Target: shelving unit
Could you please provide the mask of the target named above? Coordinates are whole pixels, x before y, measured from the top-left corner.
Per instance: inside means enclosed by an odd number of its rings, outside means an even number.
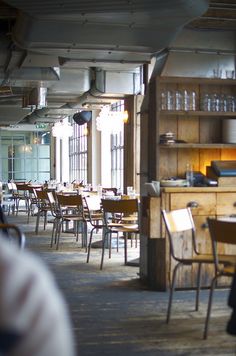
[[[148,121],[148,154],[147,171],[149,180],[159,180],[170,177],[176,177],[181,178],[185,177],[186,163],[192,164],[194,170],[206,174],[206,167],[210,165],[212,160],[236,160],[236,143],[223,143],[222,136],[222,120],[230,118],[236,119],[236,112],[205,111],[201,110],[201,99],[205,93],[232,96],[236,97],[236,80],[197,78],[176,78],[157,77],[150,85],[150,107]],[[197,233],[199,237],[198,244],[203,251],[211,253],[211,243],[208,230],[206,226],[206,218],[210,216],[214,217],[218,216],[235,214],[236,208],[236,187],[204,187],[185,187],[161,188],[160,197],[144,197],[142,204],[142,237],[147,243],[147,268],[148,282],[151,288],[158,290],[166,290],[169,286],[170,277],[175,265],[169,254],[169,245],[167,236],[161,216],[161,209],[170,210],[191,207]],[[172,110],[161,110],[161,92],[168,91],[194,91],[196,95],[196,111]],[[196,279],[196,270],[194,267],[189,279],[184,269],[179,272],[177,286],[181,288],[193,287]],[[160,143],[160,136],[168,132],[174,133],[175,139],[180,142],[167,144]],[[203,284],[209,285],[213,271],[211,266],[203,266]],[[187,239],[182,245],[178,246],[180,254],[193,252]]]
[[[191,163],[195,171],[200,171],[206,174],[206,168],[212,160],[229,159],[236,159],[236,144],[222,142],[222,121],[226,118],[236,119],[236,112],[214,111],[201,111],[201,100],[206,92],[210,95],[214,94],[236,96],[236,81],[231,79],[199,78],[165,77],[156,77],[156,99],[155,97],[157,128],[157,141],[156,154],[157,162],[156,179],[161,179],[164,177],[185,177],[186,163]],[[172,110],[161,110],[161,93],[164,91],[184,91],[184,90],[196,92],[196,111]],[[173,132],[177,141],[181,141],[180,143],[166,144],[159,143],[159,136],[167,132]]]

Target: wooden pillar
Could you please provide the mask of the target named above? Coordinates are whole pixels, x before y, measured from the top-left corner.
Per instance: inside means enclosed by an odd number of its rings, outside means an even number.
[[[124,189],[126,193],[126,186],[134,186],[135,191],[139,193],[140,183],[140,178],[139,174],[140,166],[140,108],[142,103],[143,97],[142,95],[132,95],[125,99],[125,108],[128,112],[128,122],[124,126]]]

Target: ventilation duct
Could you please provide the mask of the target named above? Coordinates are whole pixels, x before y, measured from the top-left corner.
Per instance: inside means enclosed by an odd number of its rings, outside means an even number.
[[[28,107],[32,108],[42,108],[47,106],[46,104],[47,88],[40,87],[38,88],[33,88],[30,92],[30,93],[24,95],[22,101],[22,107],[24,108]]]

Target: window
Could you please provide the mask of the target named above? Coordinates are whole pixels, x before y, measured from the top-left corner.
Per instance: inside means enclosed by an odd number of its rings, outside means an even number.
[[[87,139],[87,124],[81,125],[76,124],[78,123],[72,122],[73,130],[73,136],[69,140],[69,154],[70,176],[70,182],[75,180],[79,182],[83,181],[85,185],[87,182],[87,168],[88,164],[87,163],[88,150]]]
[[[0,154],[0,180],[7,182],[8,180],[23,181],[34,181],[43,182],[50,179],[50,132],[45,132],[1,131],[0,134],[0,145],[1,149]]]
[[[111,137],[111,185],[114,187],[121,188],[119,189],[123,190],[123,186],[124,164],[124,127],[120,132],[113,134],[112,132]],[[111,111],[124,111],[124,101],[120,101],[116,103],[111,105]]]

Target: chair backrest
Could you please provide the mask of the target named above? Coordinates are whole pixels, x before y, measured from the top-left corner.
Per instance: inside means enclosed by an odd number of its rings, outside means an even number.
[[[9,191],[17,191],[17,187],[15,183],[13,182],[8,182],[7,185]]]
[[[20,191],[28,191],[28,187],[29,185],[25,183],[16,183],[17,190]]]
[[[85,205],[90,211],[100,211],[101,209],[101,200],[99,196],[90,196],[82,198],[84,199]]]
[[[49,204],[48,196],[46,191],[35,189],[34,190],[34,194],[36,198],[36,203],[38,208],[41,209],[47,207]]]
[[[218,257],[218,251],[217,244],[220,243],[232,245],[236,245],[236,221],[224,220],[218,220],[214,218],[207,218],[207,221],[211,238],[212,242],[212,246],[216,269],[220,272],[221,268]],[[220,253],[222,254],[222,244]],[[228,252],[224,252],[225,255]]]
[[[60,206],[69,207],[83,207],[83,203],[82,196],[80,195],[71,195],[57,194],[57,196],[58,202]]]
[[[1,233],[0,234],[0,238],[2,238],[1,234],[5,237],[11,242],[15,242],[20,248],[24,248],[25,244],[25,236],[22,232],[18,226],[12,224],[4,223],[0,223],[0,229]]]
[[[191,208],[184,208],[170,211],[162,210],[162,214],[165,225],[169,239],[170,246],[170,250],[172,257],[179,261],[181,259],[178,255],[175,248],[176,244],[173,238],[178,238],[182,233],[189,232],[192,239],[193,247],[194,251],[197,252],[196,241],[196,234],[195,225],[192,217]]]
[[[34,189],[35,196],[38,198],[36,199],[48,201],[48,199],[47,192],[42,190]]]
[[[52,215],[55,217],[59,217],[61,216],[58,204],[57,197],[55,193],[56,192],[50,191],[46,191]]]
[[[139,211],[138,201],[137,199],[121,200],[106,199],[102,199],[101,202],[102,202],[102,206],[104,213],[108,213],[115,214],[115,213],[120,214],[131,214],[138,213]]]
[[[84,218],[86,221],[84,214],[84,212],[83,199],[81,195],[71,195],[57,194],[58,205],[61,213],[62,215],[68,213],[65,211],[65,207],[68,210],[73,210],[75,209],[76,214],[78,214]]]

